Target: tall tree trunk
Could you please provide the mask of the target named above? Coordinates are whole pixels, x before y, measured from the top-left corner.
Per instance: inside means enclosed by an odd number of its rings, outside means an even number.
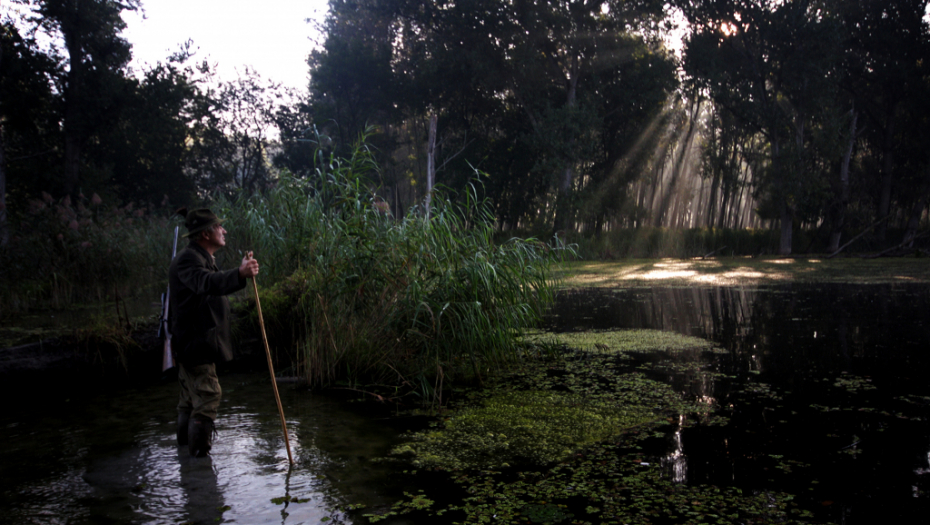
[[[784,179],[784,175],[780,172],[783,161],[780,156],[781,155],[779,143],[775,140],[772,144],[772,157],[773,167],[776,174],[778,190],[776,193],[778,199],[780,231],[779,255],[790,255],[792,250],[793,220],[793,214],[788,202],[786,183]]]
[[[717,218],[718,200],[717,195],[720,178],[719,174],[714,173],[708,200],[707,220],[706,225],[712,229],[716,224]],[[721,214],[722,216],[722,209]]]
[[[925,169],[924,179],[919,188],[919,196],[912,207],[902,242],[908,247],[912,247],[914,238],[916,237],[920,221],[928,202],[928,193],[930,193],[930,169]]]
[[[425,201],[426,215],[428,220],[430,216],[431,199],[435,176],[435,153],[437,129],[437,125],[438,117],[434,113],[429,120],[429,133],[427,155],[427,193]]]
[[[82,140],[80,126],[82,118],[82,109],[84,89],[84,73],[85,65],[83,55],[83,44],[79,29],[80,23],[76,22],[72,24],[62,24],[61,28],[69,58],[69,67],[64,94],[64,117],[63,121],[64,143],[64,159],[62,187],[64,195],[71,195],[75,193],[79,185],[80,179],[80,164]]]
[[[847,147],[841,163],[837,201],[833,224],[833,230],[827,250],[828,253],[833,253],[837,251],[841,240],[842,232],[845,227],[845,221],[849,198],[849,167],[852,153],[856,139],[858,113],[854,109],[851,113],[851,119]]]
[[[559,183],[556,207],[556,215],[554,221],[554,231],[557,232],[566,230],[572,227],[572,188],[575,158],[565,159],[566,163]],[[567,87],[566,106],[573,109],[576,105],[579,59],[577,54],[573,55],[569,76],[566,80]],[[575,138],[570,138],[570,144],[574,143]]]
[[[2,122],[0,122],[0,247],[7,246],[9,239],[9,231],[8,216],[6,204],[6,185],[5,162],[5,151],[3,135],[3,129]],[[0,53],[0,66],[2,66],[2,53]]]
[[[893,179],[894,158],[893,155],[895,122],[893,109],[889,113],[882,150],[882,167],[881,190],[878,213],[878,217],[887,217],[890,211],[891,194]],[[879,226],[877,232],[877,237],[880,242],[885,241],[887,232],[887,225],[889,221],[883,221]]]
[[[921,195],[916,201],[913,206],[911,212],[903,238],[903,242],[907,248],[913,247],[913,241],[917,234],[920,219],[926,207],[927,201],[927,192],[925,184]]]

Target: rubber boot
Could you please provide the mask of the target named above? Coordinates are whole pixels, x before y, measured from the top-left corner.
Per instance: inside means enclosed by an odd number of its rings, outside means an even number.
[[[188,436],[189,422],[191,414],[189,411],[179,411],[178,415],[177,430],[177,441],[179,446],[188,446]]]
[[[188,444],[190,455],[194,457],[203,457],[209,454],[212,447],[213,434],[215,433],[215,429],[213,420],[200,414],[197,414],[190,417],[188,429],[188,436],[189,440]]]

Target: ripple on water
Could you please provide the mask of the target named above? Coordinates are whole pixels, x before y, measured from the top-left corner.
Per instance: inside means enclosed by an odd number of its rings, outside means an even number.
[[[225,392],[217,424],[218,435],[210,458],[194,459],[176,445],[176,385],[168,384],[82,399],[47,408],[45,414],[23,406],[0,418],[0,490],[0,523],[212,523],[223,522],[254,523],[320,523],[324,517],[350,521],[337,507],[349,503],[364,503],[371,506],[392,504],[395,494],[386,495],[388,469],[359,464],[355,456],[346,455],[345,449],[360,449],[363,455],[384,455],[394,443],[396,433],[348,410],[341,403],[293,390],[282,391],[295,467],[290,468],[273,396],[263,373],[221,377]]]

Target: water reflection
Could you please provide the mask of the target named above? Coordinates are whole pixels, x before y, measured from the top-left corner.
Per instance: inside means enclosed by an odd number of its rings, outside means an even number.
[[[856,285],[824,284],[759,287],[687,287],[619,290],[571,290],[562,292],[546,323],[555,331],[572,331],[582,329],[650,328],[702,337],[717,342],[731,353],[733,371],[771,372],[781,377],[822,372],[853,372],[868,371],[896,383],[922,384],[930,368],[930,354],[919,350],[930,341],[928,319],[920,313],[930,309],[930,294],[926,285],[891,284],[887,285]]]
[[[0,484],[0,523],[95,523],[264,523],[270,521],[289,524],[350,521],[339,508],[347,504],[390,505],[396,497],[389,481],[390,470],[367,460],[385,455],[396,439],[396,432],[363,415],[349,411],[343,402],[286,389],[281,390],[296,464],[290,469],[273,395],[264,374],[228,376],[224,378],[224,400],[217,423],[218,435],[210,458],[192,458],[175,442],[175,384],[80,399],[36,411],[34,407],[14,407],[0,419]]]
[[[644,328],[671,331],[715,341],[726,353],[681,352],[669,355],[642,355],[635,360],[634,369],[644,369],[649,377],[669,383],[687,399],[717,406],[716,414],[726,420],[688,422],[683,418],[665,430],[667,438],[653,440],[649,453],[660,460],[668,479],[678,483],[730,486],[753,492],[772,490],[794,493],[825,521],[848,523],[906,522],[930,500],[930,455],[927,451],[930,356],[930,328],[926,314],[930,306],[930,288],[925,285],[845,285],[831,284],[754,287],[688,287],[618,290],[576,290],[563,292],[546,322],[553,331],[628,329]]]
[[[675,431],[672,435],[672,441],[669,454],[664,457],[661,463],[668,477],[673,481],[677,483],[683,483],[687,481],[687,460],[682,443],[681,431],[685,416],[679,414],[679,419]]]

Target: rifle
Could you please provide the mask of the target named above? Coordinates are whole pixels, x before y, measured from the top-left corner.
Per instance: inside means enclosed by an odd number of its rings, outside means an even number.
[[[161,295],[162,307],[162,314],[159,324],[158,337],[161,338],[164,334],[164,347],[162,369],[163,372],[175,366],[171,345],[171,339],[172,337],[168,323],[168,318],[170,299],[170,282],[167,291]],[[175,258],[176,254],[179,227],[177,225],[174,230],[174,234],[171,261]]]

